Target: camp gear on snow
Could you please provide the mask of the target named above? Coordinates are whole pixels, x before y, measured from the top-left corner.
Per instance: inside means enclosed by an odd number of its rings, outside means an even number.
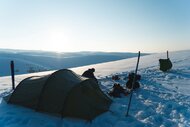
[[[128,80],[133,80],[134,77],[135,76],[135,80],[136,81],[140,80],[141,79],[141,75],[137,74],[136,75],[137,76],[134,75],[136,74],[134,73],[129,73],[128,78]]]
[[[14,91],[7,100],[8,103],[13,104],[24,106],[33,109],[37,111],[44,112],[55,115],[63,117],[72,117],[82,119],[91,120],[102,113],[108,111],[111,103],[111,99],[102,92],[98,84],[94,80],[86,78],[79,76],[70,70],[63,69],[55,72],[51,74],[43,76],[35,76],[27,78],[20,82]]]
[[[112,80],[120,80],[119,76],[117,75],[113,75],[112,78]]]
[[[169,60],[168,50],[167,52],[167,59],[159,59],[160,69],[161,71],[165,72],[171,69],[172,67],[172,63],[170,59]]]
[[[128,94],[123,87],[119,84],[115,83],[113,86],[112,91],[109,92],[109,95],[115,97],[121,97],[122,93],[124,95],[128,95]]]
[[[126,84],[126,88],[128,89],[132,89],[133,79],[135,78],[135,82],[133,88],[134,89],[141,87],[140,86],[139,82],[137,82],[141,79],[141,75],[137,74],[136,75],[135,77],[135,74],[135,73],[129,73],[128,78],[128,80]]]
[[[160,66],[160,70],[164,72],[165,72],[171,69],[172,67],[172,63],[169,58],[167,59],[159,59]]]
[[[126,84],[126,88],[128,89],[132,89],[133,80],[128,80]],[[136,89],[140,87],[140,86],[139,82],[135,81],[133,88],[134,89]]]
[[[130,93],[130,97],[127,110],[126,116],[128,116],[129,111],[131,103],[132,96],[133,94],[133,90],[135,82],[138,69],[139,62],[140,58],[140,50],[138,53],[138,57],[136,66],[135,73],[133,77],[133,78],[132,82],[133,80],[132,84],[132,88]]]

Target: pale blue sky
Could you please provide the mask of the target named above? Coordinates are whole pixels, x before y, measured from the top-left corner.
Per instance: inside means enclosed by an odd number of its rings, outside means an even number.
[[[37,50],[45,50],[63,52],[88,51],[127,52],[135,52],[139,51],[146,52],[162,52],[168,50],[172,51],[179,50],[190,49],[190,0],[0,0],[0,48],[18,49]]]

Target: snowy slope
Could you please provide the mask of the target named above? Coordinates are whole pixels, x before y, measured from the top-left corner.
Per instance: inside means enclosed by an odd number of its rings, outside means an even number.
[[[6,76],[10,75],[10,61],[13,60],[15,64],[15,74],[25,74],[35,72],[40,72],[48,70],[55,70],[63,68],[67,68],[76,67],[93,64],[102,63],[106,62],[119,60],[129,58],[136,56],[136,53],[126,53],[106,52],[83,52],[63,53],[50,52],[40,51],[35,51],[15,50],[4,50],[0,49],[0,76]]]
[[[0,79],[0,94],[1,98],[0,111],[0,127],[5,127],[74,127],[125,127],[129,126],[136,127],[190,127],[190,93],[189,95],[190,87],[190,50],[185,51],[171,52],[170,54],[170,58],[173,63],[173,69],[166,73],[159,71],[158,62],[158,58],[165,58],[167,54],[157,54],[146,56],[141,57],[140,62],[139,69],[138,73],[142,75],[141,88],[134,92],[132,103],[130,113],[129,111],[130,116],[127,117],[125,116],[129,99],[129,96],[124,97],[120,98],[112,98],[113,102],[110,108],[110,111],[103,114],[99,116],[91,122],[88,122],[80,120],[76,120],[68,118],[63,119],[36,112],[32,110],[25,108],[17,106],[12,105],[8,105],[2,101],[2,97],[9,92],[11,82],[10,81],[10,77],[5,77]],[[75,68],[71,69],[80,74],[86,69],[91,67],[95,67],[97,72],[94,74],[98,77],[101,84],[101,87],[104,92],[108,92],[112,86],[115,81],[111,80],[111,76],[114,74],[118,74],[122,79],[117,82],[124,86],[126,82],[125,78],[129,72],[134,70],[136,63],[136,58],[132,58],[130,59],[122,60],[118,61]],[[30,75],[20,75],[16,77],[16,81],[17,85],[22,79]],[[51,72],[42,72],[44,73],[29,74],[32,75],[43,75]]]

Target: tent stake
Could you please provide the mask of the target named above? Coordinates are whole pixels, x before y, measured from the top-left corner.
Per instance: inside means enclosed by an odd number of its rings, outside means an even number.
[[[140,55],[140,50],[138,53],[138,58],[136,67],[135,72],[135,74],[133,78],[132,87],[130,94],[130,97],[127,110],[126,116],[128,116],[131,103],[133,92],[133,90],[134,86],[137,73],[139,63]]]
[[[14,71],[14,61],[11,61],[10,64],[11,72],[12,84],[12,88],[14,91],[15,87],[15,81],[14,74],[15,76]]]

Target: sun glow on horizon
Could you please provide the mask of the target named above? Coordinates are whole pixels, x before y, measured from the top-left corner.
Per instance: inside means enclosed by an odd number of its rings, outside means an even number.
[[[140,51],[149,52],[165,52],[166,49],[172,51],[179,50],[190,49],[190,37],[189,35],[190,31],[190,1],[180,1],[176,0],[168,1],[163,0],[155,1],[143,0],[121,1],[123,0],[116,1],[112,0],[92,1],[84,1],[80,0],[68,1],[50,1],[25,1],[19,0],[16,2],[13,0],[9,0],[5,1],[0,1],[0,15],[2,20],[0,20],[0,47],[10,49],[39,50],[61,52],[95,51],[114,52],[136,52]]]

